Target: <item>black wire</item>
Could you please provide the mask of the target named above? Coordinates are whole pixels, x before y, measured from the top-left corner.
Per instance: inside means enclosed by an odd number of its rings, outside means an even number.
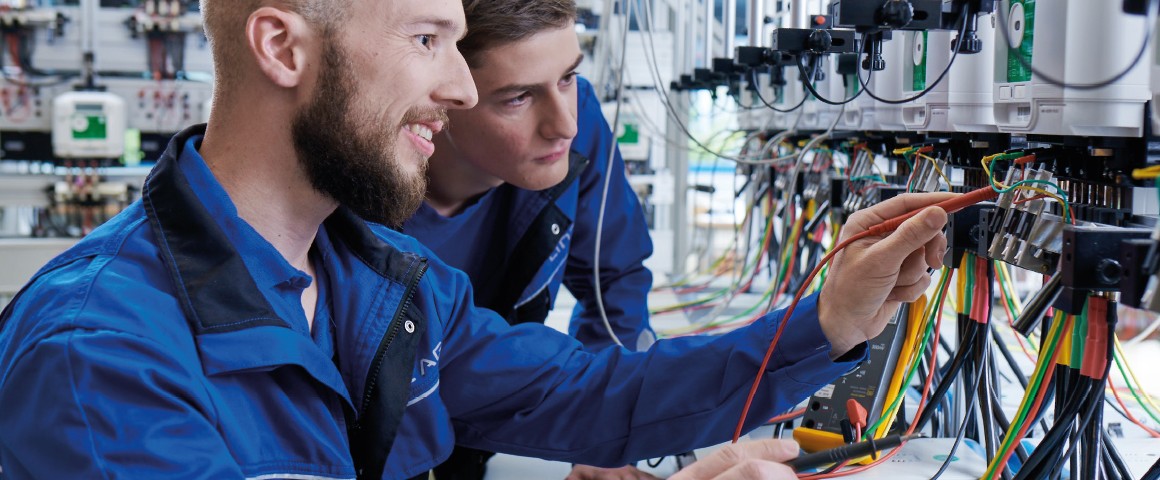
[[[1144,475],[1140,480],[1160,480],[1160,458],[1152,466]]]
[[[758,105],[756,104],[747,106],[741,103],[739,96],[735,96],[729,95],[734,101],[739,108],[743,110],[756,110],[764,108],[762,105]]]
[[[791,113],[797,110],[803,106],[807,98],[804,94],[801,101],[795,106],[787,110],[779,109],[768,102],[762,95],[759,86],[755,91],[756,95],[761,102],[768,108],[780,113]],[[751,70],[751,75],[755,78],[754,83],[756,83],[756,70]]]
[[[1081,421],[1078,425],[1078,429],[1073,429],[1069,439],[1070,444],[1068,450],[1064,453],[1064,458],[1071,458],[1074,465],[1076,459],[1073,455],[1080,443],[1079,439],[1085,431],[1085,429],[1091,427],[1099,406],[1103,403],[1102,398],[1095,395],[1084,395],[1091,398],[1085,398],[1085,402],[1089,404],[1084,410],[1084,414]],[[1088,385],[1095,385],[1087,390],[1090,391],[1103,392],[1103,383],[1086,379]],[[1057,470],[1062,467],[1062,461],[1055,466],[1050,477],[1054,478]],[[1073,472],[1078,470],[1073,468]],[[1069,423],[1069,430],[1071,426]]]
[[[970,346],[976,343],[977,332],[978,328],[976,322],[969,322],[967,329],[963,337],[962,348],[958,349],[948,371],[940,382],[927,405],[921,413],[915,431],[921,431],[934,412],[934,405],[944,399],[959,373],[972,349]]]
[[[1106,461],[1111,464],[1105,471],[1105,475],[1115,471],[1117,477],[1131,479],[1131,474],[1120,454],[1112,442],[1101,439],[1102,453]],[[1103,382],[1100,386],[1105,386],[1115,358],[1115,342],[1108,342],[1106,354],[1106,366],[1101,378]],[[1115,332],[1118,321],[1118,314],[1115,302],[1109,302],[1107,312],[1108,332]],[[1100,436],[1105,435],[1102,419],[1094,426],[1100,430]]]
[[[976,401],[968,401],[968,407],[963,420],[958,430],[954,444],[939,469],[930,480],[937,480],[947,469],[952,461],[955,459],[954,455],[963,439],[967,425],[972,420],[974,408],[978,400],[976,396]],[[975,384],[971,391],[978,391],[983,375],[979,375],[975,380]],[[985,351],[989,342],[984,335],[983,340],[983,347]]]
[[[1059,461],[1063,442],[1070,433],[1076,419],[1083,405],[1087,400],[1089,389],[1076,388],[1075,395],[1069,395],[1069,402],[1057,412],[1056,423],[1039,444],[1021,468],[1015,478],[1019,480],[1031,478],[1046,478],[1048,472],[1041,471],[1045,468],[1050,468],[1056,464],[1063,463]],[[1091,384],[1086,384],[1089,388]]]
[[[1094,90],[1114,84],[1128,75],[1138,64],[1148,50],[1152,34],[1152,25],[1146,25],[1146,33],[1143,43],[1132,62],[1127,68],[1108,79],[1103,81],[1089,84],[1069,84],[1063,81],[1050,77],[1034,67],[1030,61],[1025,57],[1019,49],[1014,47],[1013,42],[1007,29],[1008,22],[1001,0],[996,6],[999,23],[996,29],[1000,31],[1011,54],[1026,68],[1046,83],[1066,89],[1085,90]],[[1149,0],[1148,13],[1156,8],[1156,0]]]
[[[1010,429],[1010,421],[1006,416],[1002,410],[1002,402],[999,394],[992,390],[991,403],[992,401],[992,408],[996,415],[996,420],[1002,432],[1005,432]],[[1021,462],[1025,462],[1028,456],[1028,454],[1022,444],[1014,444],[1015,453]],[[1003,473],[1010,473],[1006,469]]]
[[[959,35],[956,41],[955,49],[947,66],[943,71],[931,85],[916,95],[907,99],[897,100],[884,99],[877,96],[867,88],[867,84],[873,74],[873,69],[870,70],[865,81],[857,70],[856,73],[860,84],[867,95],[876,100],[883,103],[896,105],[908,103],[923,97],[939,85],[949,72],[956,60],[964,38],[967,25],[968,11],[966,3],[960,13],[962,21],[959,31]]]
[[[663,461],[666,457],[661,457],[657,459],[656,460],[655,465],[654,462],[650,459],[651,460],[646,460],[646,463],[649,467],[654,469],[659,467],[659,466]]]
[[[847,104],[859,98],[865,90],[864,88],[859,90],[856,94],[851,97],[839,102],[832,101],[819,95],[812,83],[813,76],[807,74],[805,66],[803,63],[804,58],[803,54],[798,56],[797,66],[803,78],[802,83],[815,98],[823,103],[830,105],[839,106]],[[815,70],[820,67],[815,66]]]
[[[1123,472],[1119,470],[1117,462],[1113,458],[1113,453],[1118,457],[1118,451],[1116,451],[1112,442],[1105,442],[1104,447],[1101,452],[1101,461],[1104,467],[1104,473],[1107,480],[1131,480],[1131,474],[1128,472],[1126,476]],[[1122,458],[1119,463],[1122,464]]]
[[[1029,335],[1036,327],[1040,325],[1048,308],[1062,292],[1061,274],[1057,271],[1029,301],[1014,323],[1016,331],[1025,336]],[[1046,328],[1042,331],[1046,334]]]

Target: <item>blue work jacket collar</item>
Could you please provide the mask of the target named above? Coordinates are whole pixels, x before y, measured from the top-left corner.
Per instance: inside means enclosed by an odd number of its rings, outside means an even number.
[[[205,125],[192,127],[175,136],[144,184],[142,197],[148,218],[158,238],[164,260],[175,285],[177,296],[197,341],[207,375],[217,375],[246,370],[262,370],[298,364],[320,382],[337,392],[352,408],[351,396],[334,359],[326,357],[307,335],[295,330],[288,320],[277,314],[260,290],[282,282],[309,282],[309,277],[293,267],[267,242],[234,243],[239,235],[257,234],[236,215],[236,209],[212,175],[191,182],[179,163],[190,139],[204,135]],[[361,271],[371,269],[380,282],[401,283],[414,268],[414,255],[397,251],[378,238],[363,221],[347,208],[340,207],[322,226],[333,245],[358,258]],[[343,361],[354,387],[360,387],[372,352],[361,352],[352,345],[378,345],[376,340],[352,339],[349,347],[339,337],[337,351],[353,357]],[[241,255],[257,255],[263,272],[257,275],[248,268]],[[362,312],[335,312],[335,317],[358,318]],[[371,311],[369,307],[354,302],[356,309]],[[336,302],[338,309],[351,302]],[[321,253],[327,259],[332,252]]]

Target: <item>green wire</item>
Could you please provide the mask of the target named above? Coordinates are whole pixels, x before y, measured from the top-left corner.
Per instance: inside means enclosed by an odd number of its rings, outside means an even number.
[[[1158,423],[1160,423],[1160,418],[1152,410],[1141,398],[1139,394],[1132,384],[1130,378],[1125,371],[1124,367],[1121,362],[1120,356],[1117,353],[1114,357],[1114,361],[1123,378],[1129,389],[1141,407],[1152,419]]]
[[[1001,267],[1000,269],[999,260],[993,261],[995,271],[999,279],[999,286],[1003,293],[1003,297],[1004,297],[1012,315],[1018,315],[1021,313],[1017,307],[1013,300],[1013,293],[1006,288],[1006,275],[1002,272],[1004,271]],[[1015,322],[1014,317],[1010,321]]]
[[[945,297],[944,285],[954,276],[949,273],[940,280],[936,291],[940,292],[938,303],[933,305],[931,309],[931,315],[928,317],[927,326],[919,346],[915,351],[918,352],[924,352],[933,332],[935,325],[935,316],[941,314],[937,306],[942,303]],[[871,438],[873,432],[888,418],[893,418],[894,414],[905,395],[900,393],[883,413],[876,422],[866,429],[863,434],[863,441]],[[917,371],[917,367],[920,362],[913,361],[906,375],[905,381],[900,385],[904,391],[911,384]]]
[[[1057,314],[1055,320],[1057,328],[1053,328],[1053,335],[1044,346],[1046,350],[1041,352],[1042,357],[1037,367],[1032,380],[1025,394],[1028,400],[1020,409],[1008,430],[1007,438],[1002,443],[996,458],[1003,458],[1013,446],[1016,435],[1022,428],[1027,419],[1031,408],[1042,384],[1048,369],[1053,367],[1053,362],[1063,330],[1061,324],[1064,323],[1062,315]]]
[[[1057,195],[1063,199],[1064,219],[1065,222],[1071,222],[1070,196],[1059,185],[1046,180],[1039,180],[1035,179],[1018,181],[1004,189],[999,189],[995,177],[996,168],[989,168],[989,180],[993,190],[1000,194],[1007,193],[1022,185],[1039,184],[1053,187],[1056,191]],[[1157,183],[1160,184],[1160,178]],[[1001,157],[996,159],[998,161]]]
[[[1072,346],[1070,363],[1070,367],[1074,369],[1079,369],[1082,365],[1088,327],[1087,306],[1086,299],[1081,313],[1078,317],[1072,332]]]

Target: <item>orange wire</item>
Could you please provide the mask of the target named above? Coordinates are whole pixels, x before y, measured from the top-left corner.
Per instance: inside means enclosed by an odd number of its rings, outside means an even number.
[[[1040,389],[1033,404],[1028,412],[1020,429],[1016,435],[1011,447],[1004,455],[996,467],[996,471],[991,478],[1001,478],[1003,472],[1011,456],[1019,446],[1037,415],[1043,401],[1055,371],[1054,365],[1058,360],[1063,351],[1063,347],[1057,347],[1054,357],[1046,367],[1045,375],[1043,380],[1040,384]],[[1071,329],[1073,317],[1068,316],[1063,328],[1065,332]]]
[[[1008,298],[1004,289],[1001,285],[999,289],[1000,295],[1000,301],[1003,305],[1008,317],[1008,324],[1011,328],[1022,350],[1028,358],[1034,362],[1035,358],[1031,355],[1024,342],[1021,334],[1017,331],[1015,331],[1014,322],[1013,324],[1015,318],[1009,304]]]
[[[805,412],[805,408],[799,408],[801,409],[794,410],[781,415],[776,416],[770,419],[767,423],[772,424],[781,423],[795,418],[804,414]]]
[[[1123,410],[1125,415],[1128,419],[1130,421],[1144,430],[1151,436],[1155,438],[1160,438],[1160,433],[1148,427],[1136,418],[1130,411],[1121,398],[1118,391],[1113,384],[1112,377],[1110,374],[1107,379],[1109,387],[1110,386],[1115,398]]]
[[[868,237],[873,231],[869,229],[854,235],[843,241],[827,254],[821,260],[808,276],[783,315],[777,330],[764,356],[757,374],[749,392],[733,436],[732,443],[736,443],[740,438],[748,413],[772,355],[793,313],[805,292],[821,269],[827,265],[836,254],[855,241]]]
[[[929,395],[932,381],[937,364],[937,360],[942,318],[942,311],[946,297],[946,292],[951,282],[949,281],[944,284],[939,294],[939,302],[936,312],[938,312],[932,343],[932,351],[930,365],[923,388],[921,398],[917,405],[916,414],[907,430],[906,435],[913,434]],[[817,480],[835,478],[864,471],[888,460],[901,450],[902,444],[881,458],[869,464],[846,471],[835,472],[828,474],[815,474],[799,477],[804,479]]]

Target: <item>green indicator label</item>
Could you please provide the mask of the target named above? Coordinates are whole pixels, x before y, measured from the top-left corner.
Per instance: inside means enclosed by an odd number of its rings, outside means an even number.
[[[858,77],[855,75],[847,75],[845,79],[845,98],[852,98],[859,93],[860,89],[860,83]]]
[[[638,144],[640,141],[640,132],[638,126],[635,124],[627,124],[623,124],[623,134],[616,140],[621,144]]]
[[[921,91],[926,89],[927,57],[927,44],[928,36],[926,31],[921,32],[915,32],[914,37],[912,57],[913,55],[912,88],[913,91]]]
[[[107,130],[106,119],[104,115],[83,115],[77,114],[73,119],[72,138],[78,140],[102,140],[107,138]]]
[[[124,153],[122,157],[122,163],[126,166],[139,166],[144,155],[141,149],[141,135],[140,130],[134,129],[127,129],[125,133],[125,146]]]
[[[1029,65],[1032,61],[1035,11],[1035,0],[1011,0],[1011,5],[1008,14],[1008,23],[1007,27],[1012,44],[1008,46],[1007,77],[1007,82],[1026,82],[1031,80],[1032,74],[1029,68],[1025,67],[1018,56],[1021,55]]]

